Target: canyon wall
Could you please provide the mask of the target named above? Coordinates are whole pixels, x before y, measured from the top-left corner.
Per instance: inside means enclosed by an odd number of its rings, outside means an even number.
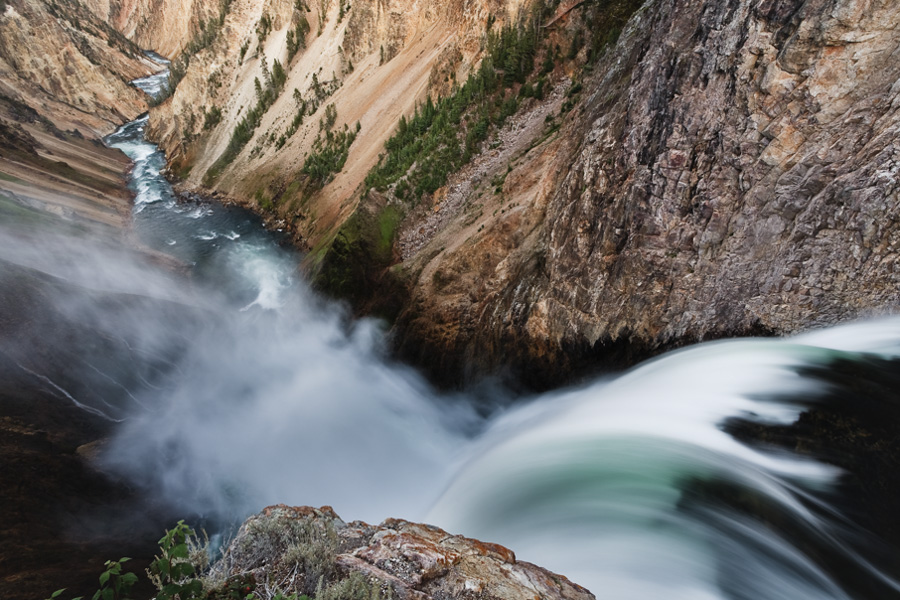
[[[523,4],[521,0],[470,2],[369,2],[349,3],[344,0],[272,1],[234,0],[214,43],[191,56],[188,68],[173,97],[151,112],[150,136],[167,152],[173,172],[188,188],[214,191],[250,204],[285,221],[297,233],[298,242],[313,247],[330,238],[355,210],[366,173],[376,164],[401,115],[409,115],[436,85],[435,80],[443,68],[444,84],[467,73],[480,56],[480,45],[488,15],[514,15]],[[322,189],[298,188],[304,163],[324,134],[321,124],[330,104],[336,110],[335,130],[360,125],[345,164]],[[266,107],[252,136],[223,167],[219,167],[239,124],[259,101],[255,81],[267,84],[276,59],[288,75],[271,105]],[[298,31],[299,48],[292,57],[289,40]],[[306,102],[301,124],[294,125],[300,102]],[[213,110],[221,112],[221,119],[207,120]]]
[[[77,130],[85,135],[93,137],[110,133],[115,127],[145,111],[147,107],[143,93],[127,84],[130,80],[151,73],[155,67],[145,58],[137,47],[79,3],[32,0],[6,0],[0,11],[0,95],[28,106],[63,130]]]
[[[218,17],[220,8],[218,1],[200,0],[150,0],[115,3],[110,14],[110,23],[127,37],[143,48],[151,49],[167,57],[174,57],[180,52],[198,29],[201,23]]]
[[[142,48],[154,51],[166,57],[175,57],[182,51],[204,22],[218,18],[220,11],[225,4],[219,0],[126,0],[122,1],[100,0],[85,0],[84,5],[96,16]]]
[[[486,36],[531,8],[532,3],[315,3],[236,1],[217,44],[195,56],[175,96],[152,113],[153,132],[170,154],[172,169],[187,188],[215,191],[256,208],[311,251],[307,266],[324,289],[350,299],[358,310],[392,318],[399,351],[449,382],[508,369],[537,386],[598,365],[624,364],[685,343],[733,335],[782,334],[897,309],[897,140],[900,98],[900,15],[887,0],[736,0],[679,4],[669,0],[548,3],[538,29],[543,40],[533,62],[547,65],[524,83],[508,81],[498,100],[517,98],[515,114],[490,126],[488,137],[441,188],[405,198],[396,184],[373,186],[365,175],[388,154],[383,143],[426,97],[451,95],[486,55]],[[250,140],[222,165],[240,118],[257,102],[253,79],[265,81],[276,57],[288,72],[284,90],[263,112]],[[322,147],[328,129],[357,124],[358,132],[337,172],[312,187],[304,174],[308,157]],[[300,101],[312,98],[316,82],[335,82],[299,127],[290,127]],[[311,24],[305,48],[288,61],[286,38],[302,16]],[[222,119],[205,129],[202,117],[217,106]],[[264,13],[273,21],[266,38],[256,35]],[[460,136],[474,127],[474,113],[463,114]],[[329,103],[337,107],[334,124],[325,123]],[[546,86],[546,93],[524,92],[532,83]],[[608,15],[629,19],[623,28]]]
[[[441,270],[440,284],[420,276],[406,325],[421,341],[422,353],[437,345],[451,355],[479,355],[493,368],[518,360],[522,369],[543,365],[549,375],[575,355],[618,354],[623,340],[632,353],[730,335],[789,333],[868,315],[896,311],[900,299],[897,231],[900,113],[900,15],[892,2],[834,0],[705,2],[688,4],[655,0],[635,16],[615,48],[596,64],[581,105],[569,118],[552,153],[536,147],[508,176],[505,184],[513,198],[534,198],[427,263]]]

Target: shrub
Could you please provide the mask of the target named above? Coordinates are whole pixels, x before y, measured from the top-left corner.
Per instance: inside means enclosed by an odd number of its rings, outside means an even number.
[[[349,149],[356,138],[359,129],[352,131],[345,125],[343,130],[335,132],[327,129],[324,139],[320,133],[313,145],[312,150],[305,160],[301,172],[309,177],[314,186],[320,187],[329,181],[332,175],[342,170],[349,155]]]
[[[364,576],[357,572],[353,572],[348,578],[342,580],[326,586],[321,584],[317,587],[315,595],[315,600],[382,600],[381,585],[370,583]],[[387,598],[392,597],[388,591]]]
[[[180,520],[175,527],[167,532],[159,541],[161,555],[156,557],[148,569],[148,575],[159,591],[155,600],[189,600],[202,597],[203,589],[203,583],[198,577],[198,573],[195,564],[191,559],[191,548],[197,546],[191,542],[197,538],[195,532]]]
[[[204,117],[203,130],[209,130],[213,128],[221,121],[222,117],[221,109],[215,106],[208,110],[204,109]]]
[[[273,63],[271,78],[272,80],[272,84],[276,90],[280,91],[285,85],[287,78],[287,73],[278,59],[275,59]]]
[[[256,29],[258,40],[261,45],[264,42],[272,28],[273,23],[269,14],[264,12],[258,23]]]
[[[131,573],[122,573],[122,564],[131,558],[124,557],[116,561],[109,560],[105,562],[106,570],[99,576],[100,588],[93,596],[91,600],[127,600],[130,596],[131,589],[138,580],[137,574]],[[48,600],[56,600],[65,592],[65,588],[53,592]],[[83,597],[77,597],[72,600],[83,600]]]

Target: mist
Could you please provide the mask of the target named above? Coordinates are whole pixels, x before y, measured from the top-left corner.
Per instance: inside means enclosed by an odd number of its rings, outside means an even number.
[[[41,313],[52,316],[23,337],[4,336],[2,351],[65,398],[105,418],[121,422],[100,461],[101,468],[138,484],[148,495],[160,497],[186,513],[223,521],[239,519],[272,503],[333,505],[340,513],[374,521],[397,515],[419,519],[436,496],[467,434],[478,427],[479,418],[467,404],[438,396],[414,371],[386,360],[383,327],[373,320],[351,321],[343,309],[317,298],[296,274],[296,257],[274,245],[235,241],[217,260],[248,293],[229,295],[153,264],[141,253],[65,235],[42,235],[23,240],[3,230],[0,242],[9,280],[13,267],[31,272],[30,291],[41,298]]]
[[[145,393],[141,401],[155,408],[125,423],[111,446],[103,466],[121,473],[143,473],[142,483],[200,514],[222,517],[242,517],[268,504],[331,505],[340,513],[375,522],[398,514],[420,519],[447,477],[447,470],[476,417],[464,404],[438,402],[438,397],[413,371],[384,362],[382,333],[376,323],[366,321],[348,326],[340,311],[328,310],[309,300],[308,293],[300,290],[275,313],[261,308],[234,314],[227,324],[195,340],[180,363],[178,373],[155,393]]]

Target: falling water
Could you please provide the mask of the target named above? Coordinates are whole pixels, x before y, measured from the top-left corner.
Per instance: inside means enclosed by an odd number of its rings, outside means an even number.
[[[830,389],[803,369],[900,355],[900,319],[847,326],[789,339],[718,342],[670,354],[620,376],[510,404],[498,399],[490,417],[481,416],[467,396],[436,393],[415,371],[387,359],[382,325],[372,320],[351,321],[342,309],[318,298],[297,275],[297,257],[247,212],[197,200],[178,199],[160,173],[165,157],[143,139],[146,117],[122,127],[108,142],[133,158],[134,227],[142,243],[170,254],[192,269],[190,283],[137,257],[100,251],[83,241],[47,241],[38,255],[7,243],[6,257],[57,277],[59,262],[76,256],[81,269],[65,276],[100,302],[56,298],[60,313],[73,321],[94,323],[111,345],[82,353],[82,372],[102,374],[68,395],[89,408],[123,421],[103,457],[101,465],[187,513],[223,520],[238,519],[271,503],[333,505],[342,516],[376,521],[391,516],[425,519],[448,530],[506,544],[522,558],[563,573],[603,598],[637,599],[678,598],[847,598],[853,594],[810,547],[823,548],[867,578],[879,581],[885,594],[896,593],[896,584],[858,552],[861,544],[848,542],[848,522],[832,502],[842,472],[814,458],[739,441],[727,425],[735,420],[760,425],[789,425]],[[767,511],[747,511],[721,500],[717,489],[737,490]],[[857,542],[868,534],[852,530]]]
[[[818,538],[819,542],[860,561],[838,533],[839,522],[816,494],[835,489],[840,473],[837,469],[795,454],[752,449],[726,432],[722,425],[735,418],[771,425],[794,423],[805,406],[785,398],[810,402],[826,391],[823,383],[799,374],[801,367],[827,364],[836,359],[859,360],[858,350],[896,356],[900,348],[900,320],[839,328],[793,339],[731,341],[708,344],[662,357],[614,380],[543,397],[498,419],[468,451],[470,457],[429,514],[430,519],[453,529],[502,541],[537,563],[558,569],[596,592],[611,590],[614,598],[847,598],[827,573],[775,529],[726,505],[691,506],[691,483],[710,482],[748,491],[790,517],[792,525]],[[875,569],[865,565],[866,576],[882,577]],[[896,592],[897,585],[887,580],[886,586]]]

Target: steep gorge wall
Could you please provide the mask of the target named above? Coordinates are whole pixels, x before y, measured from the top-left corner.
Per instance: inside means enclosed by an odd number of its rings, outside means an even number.
[[[153,50],[164,56],[172,58],[178,55],[196,33],[201,23],[218,17],[220,9],[221,0],[86,0],[85,5],[97,16],[142,48]]]
[[[391,310],[400,352],[448,381],[509,368],[535,385],[558,380],[585,367],[627,362],[685,343],[731,335],[781,334],[897,309],[896,221],[900,87],[900,12],[887,0],[734,0],[685,4],[667,0],[648,0],[621,33],[590,31],[598,13],[619,11],[630,16],[637,2],[551,3],[555,16],[542,25],[548,44],[535,61],[551,55],[547,95],[539,101],[520,95],[519,110],[444,187],[410,207],[390,190],[378,193],[362,183],[397,125],[429,92],[443,94],[479,65],[488,21],[507,22],[526,2],[358,2],[310,2],[300,10],[288,1],[235,0],[216,45],[196,55],[174,97],[151,113],[151,131],[169,153],[172,168],[186,188],[216,191],[257,208],[311,249],[310,267],[338,274],[336,289],[366,311],[380,302],[370,296],[401,288]],[[324,133],[320,124],[330,103],[336,107],[336,130],[361,124],[342,169],[318,188],[304,188],[303,163]],[[240,120],[255,103],[254,78],[264,81],[263,58],[270,69],[277,58],[288,69],[284,91],[264,113],[249,142],[221,169],[219,163]],[[290,124],[298,105],[292,90],[310,99],[314,77],[336,85],[292,134]],[[289,62],[285,40],[302,15],[311,24],[305,47]],[[600,54],[578,46],[580,39],[599,33],[610,39]],[[264,14],[272,17],[272,30],[260,44],[255,30]],[[217,106],[222,120],[205,130],[202,115]],[[375,268],[364,259],[378,253]]]
[[[63,130],[79,129],[84,135],[95,136],[109,133],[122,122],[132,119],[147,109],[143,93],[128,85],[129,80],[151,73],[154,67],[141,55],[140,50],[79,4],[38,0],[8,0],[0,13],[0,94],[12,100],[29,106]]]
[[[192,57],[190,66],[172,98],[151,112],[150,135],[167,152],[173,172],[184,179],[184,187],[219,192],[279,218],[297,233],[298,242],[311,247],[322,246],[355,210],[366,174],[376,164],[400,117],[411,113],[434,87],[435,70],[445,69],[445,86],[452,76],[463,76],[480,55],[480,44],[489,15],[514,14],[524,4],[521,0],[466,2],[402,2],[398,0],[350,3],[333,0],[313,0],[298,3],[286,0],[234,0],[215,44]],[[335,132],[359,123],[360,133],[350,147],[345,166],[321,187],[301,187],[303,164],[324,134],[320,125],[331,103],[336,111]],[[258,100],[254,80],[265,83],[276,59],[288,73],[281,93],[265,111],[249,142],[220,170],[216,163],[226,153],[236,128]],[[310,24],[302,49],[289,61],[287,39],[301,19]],[[291,124],[299,109],[294,90],[312,106],[292,133]],[[206,129],[205,113],[221,109],[221,121]],[[269,19],[272,27],[264,37],[258,34],[264,19]],[[284,145],[275,143],[284,134]]]
[[[579,367],[579,358],[594,359],[731,335],[783,334],[873,314],[896,311],[900,301],[897,229],[900,111],[900,15],[891,1],[817,0],[782,2],[743,0],[689,3],[654,0],[635,16],[613,52],[596,64],[582,105],[567,122],[553,156],[536,149],[507,177],[517,194],[536,198],[449,252],[443,250],[422,273],[440,272],[440,287],[424,276],[417,281],[415,298],[401,324],[407,352],[426,362],[428,356],[475,357],[486,372],[512,363],[539,381]]]

